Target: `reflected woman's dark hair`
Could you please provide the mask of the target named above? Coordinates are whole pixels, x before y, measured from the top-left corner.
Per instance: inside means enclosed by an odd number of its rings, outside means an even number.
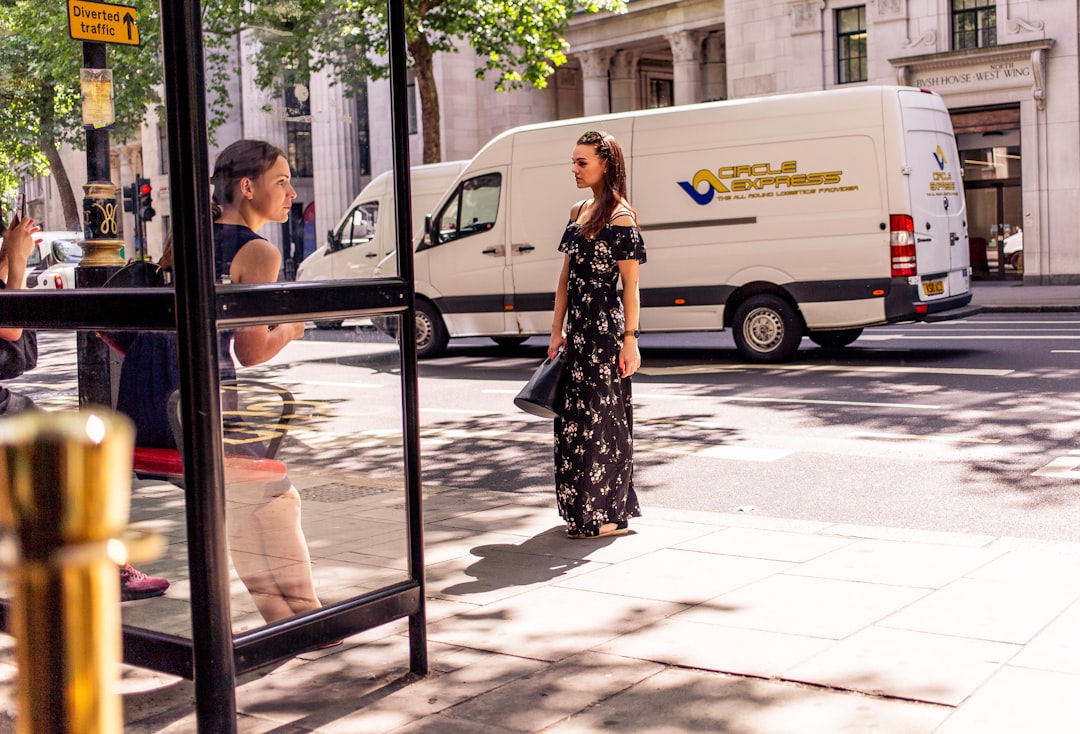
[[[234,142],[221,151],[217,157],[211,182],[213,186],[212,203],[212,215],[215,220],[221,216],[223,204],[232,203],[239,183],[244,178],[255,179],[274,165],[278,159],[286,156],[282,150],[273,144],[261,140],[243,139]]]
[[[602,131],[587,131],[578,140],[576,145],[591,145],[600,159],[606,163],[604,187],[598,195],[587,220],[583,226],[583,234],[590,239],[594,239],[600,232],[610,219],[621,199],[627,199],[626,164],[621,146],[612,134]]]

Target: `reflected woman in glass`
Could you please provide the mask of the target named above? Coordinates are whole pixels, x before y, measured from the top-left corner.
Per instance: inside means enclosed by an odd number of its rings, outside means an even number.
[[[321,607],[314,586],[310,556],[301,523],[299,494],[284,472],[231,472],[226,461],[226,497],[230,550],[235,568],[267,623]],[[229,146],[219,154],[212,180],[216,276],[219,282],[244,284],[275,283],[282,261],[279,250],[255,232],[268,223],[287,221],[295,191],[290,184],[290,168],[282,151],[266,142],[244,139]],[[176,448],[167,410],[169,396],[180,387],[175,333],[141,332],[126,346],[116,409],[132,418],[137,427],[136,445],[149,448]],[[267,449],[251,426],[243,424],[237,392],[228,386],[238,378],[233,356],[242,367],[264,363],[305,332],[303,322],[243,327],[221,333],[219,346],[225,454],[263,458]],[[161,265],[168,268],[172,260],[171,246],[166,248]]]
[[[218,155],[212,180],[216,275],[220,282],[239,284],[276,283],[282,260],[279,249],[256,233],[269,222],[287,222],[297,192],[292,188],[290,166],[284,153],[275,146],[259,140],[240,140],[228,146]],[[309,551],[300,521],[300,495],[287,477],[268,483],[229,484],[227,492],[230,545],[234,565],[265,620],[273,621],[320,607],[313,581]],[[241,366],[259,365],[277,355],[288,343],[305,335],[303,322],[264,326],[248,326],[222,335],[220,372],[222,383],[237,379],[229,347]],[[225,390],[222,399],[223,414],[236,409],[236,392]],[[245,449],[258,456],[260,444],[230,444],[229,452]],[[231,426],[226,420],[225,431],[228,440]],[[238,434],[251,436],[240,428]]]

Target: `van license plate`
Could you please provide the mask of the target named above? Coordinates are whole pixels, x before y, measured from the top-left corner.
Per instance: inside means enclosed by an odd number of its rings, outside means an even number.
[[[924,294],[928,296],[941,295],[945,292],[944,282],[939,280],[933,281],[924,281],[922,284]]]

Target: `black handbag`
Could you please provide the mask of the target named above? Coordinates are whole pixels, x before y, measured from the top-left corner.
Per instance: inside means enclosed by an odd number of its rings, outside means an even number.
[[[515,406],[526,412],[544,418],[555,418],[558,414],[556,406],[561,393],[562,380],[566,361],[565,354],[561,350],[554,359],[545,359],[514,399]]]
[[[0,380],[14,379],[36,366],[38,359],[38,349],[36,332],[24,328],[19,339],[12,341],[0,338]]]

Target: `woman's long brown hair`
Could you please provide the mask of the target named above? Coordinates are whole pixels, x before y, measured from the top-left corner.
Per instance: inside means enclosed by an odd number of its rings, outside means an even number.
[[[583,134],[577,141],[577,145],[591,145],[600,159],[606,162],[604,185],[596,198],[586,221],[582,226],[583,235],[589,239],[595,239],[610,220],[621,200],[627,199],[626,165],[621,145],[611,134],[604,131],[590,131]]]

